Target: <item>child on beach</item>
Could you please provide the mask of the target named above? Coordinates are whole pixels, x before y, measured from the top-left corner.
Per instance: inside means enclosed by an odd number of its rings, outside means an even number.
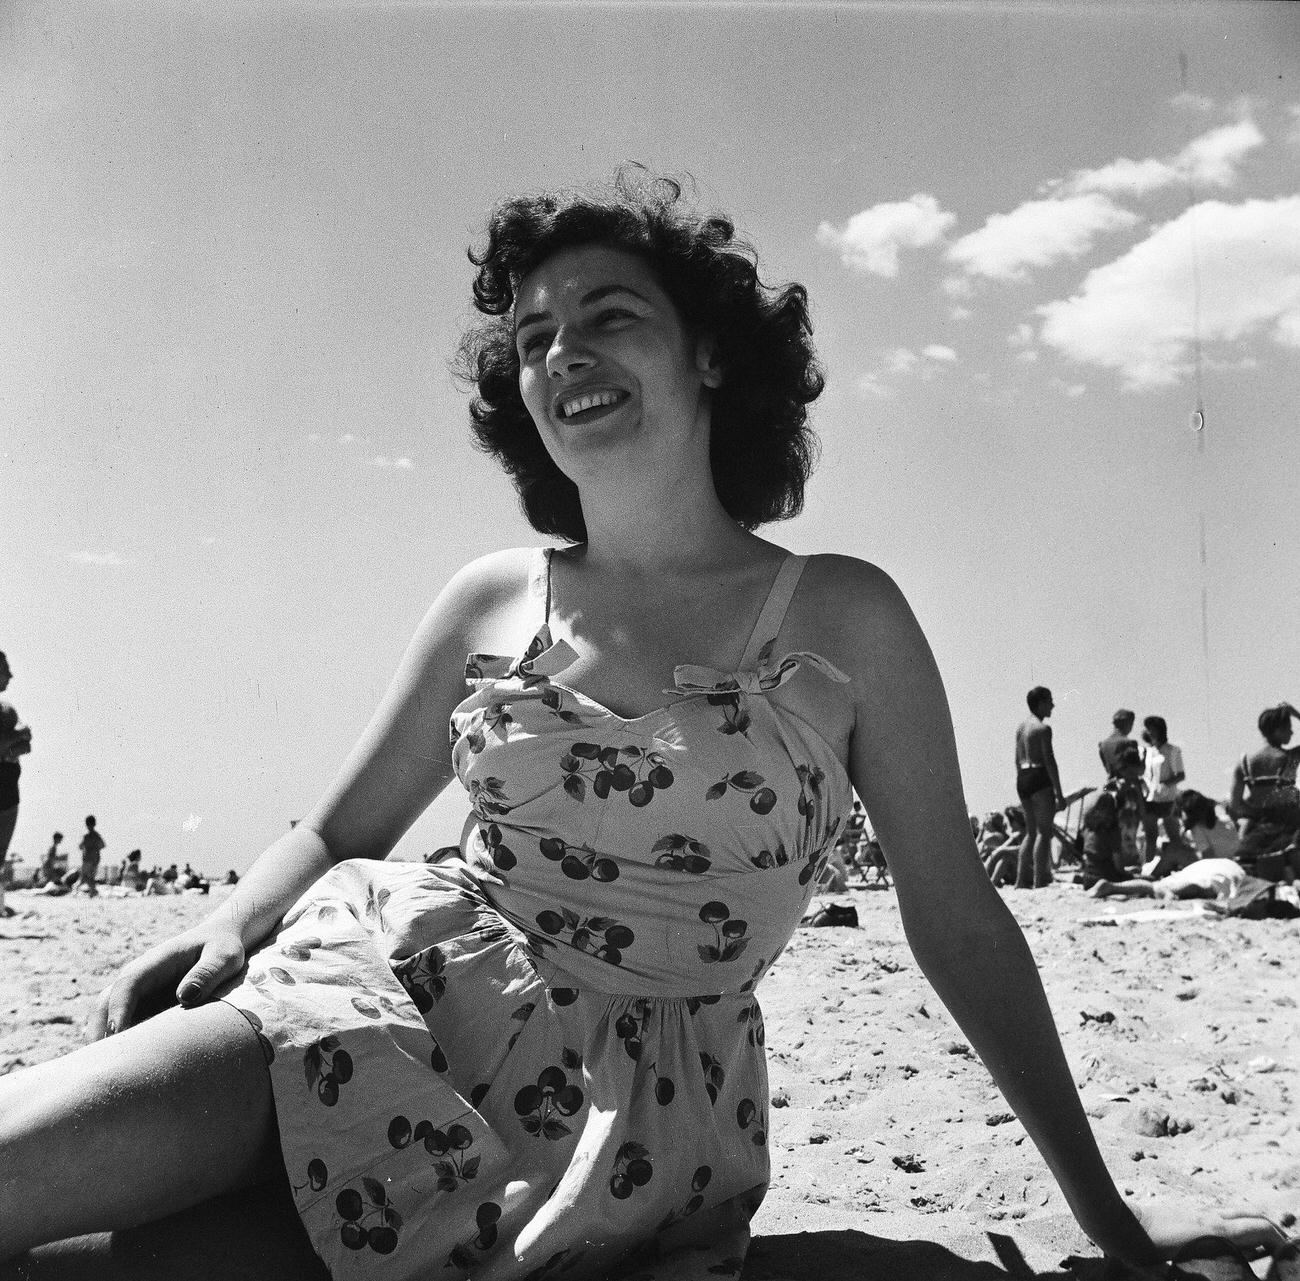
[[[88,895],[93,897],[97,895],[97,878],[101,855],[106,843],[97,829],[95,816],[86,816],[85,823],[86,831],[79,843],[81,854],[81,862],[76,888],[84,889]]]

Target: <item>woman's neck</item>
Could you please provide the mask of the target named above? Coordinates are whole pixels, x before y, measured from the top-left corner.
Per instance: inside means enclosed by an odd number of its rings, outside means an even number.
[[[683,483],[647,491],[634,484],[604,486],[597,494],[586,488],[581,496],[588,537],[582,559],[591,567],[605,572],[647,576],[692,572],[731,563],[750,563],[768,544],[737,525],[718,499],[707,472],[702,485],[683,477]]]

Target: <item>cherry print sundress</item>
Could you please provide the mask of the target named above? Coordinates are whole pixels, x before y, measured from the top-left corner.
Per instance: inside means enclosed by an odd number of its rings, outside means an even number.
[[[257,1029],[271,1076],[283,1155],[302,1223],[333,1277],[512,1280],[619,1276],[634,1281],[697,1281],[740,1273],[752,1216],[768,1183],[768,1090],[756,984],[788,943],[851,802],[851,785],[831,746],[780,697],[789,679],[848,679],[817,654],[771,652],[805,559],[789,555],[780,569],[738,671],[679,665],[662,708],[625,720],[562,682],[576,651],[549,632],[549,551],[538,551],[531,576],[543,624],[521,657],[469,656],[466,697],[452,715],[453,760],[475,816],[459,858],[431,865],[359,859],[338,863],[296,903],[226,997]]]

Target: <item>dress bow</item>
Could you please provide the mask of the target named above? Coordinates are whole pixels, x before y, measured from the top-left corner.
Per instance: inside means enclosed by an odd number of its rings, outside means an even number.
[[[565,640],[553,641],[548,626],[543,624],[524,653],[517,658],[472,652],[466,660],[465,679],[471,684],[511,678],[530,679],[545,679],[560,673],[577,659],[577,652]]]
[[[837,683],[848,683],[850,678],[834,665],[816,653],[801,651],[788,653],[778,660],[769,659],[766,649],[760,656],[755,668],[726,672],[703,665],[683,664],[674,669],[675,686],[664,693],[698,694],[744,693],[762,695],[786,683],[800,667],[806,664],[818,670],[829,679]]]

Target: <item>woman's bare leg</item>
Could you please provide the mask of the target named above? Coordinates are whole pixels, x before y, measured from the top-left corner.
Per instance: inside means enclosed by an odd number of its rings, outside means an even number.
[[[94,1042],[60,1058],[0,1078],[0,1260],[39,1244],[84,1234],[130,1228],[185,1210],[211,1198],[283,1177],[270,1083],[260,1045],[247,1021],[232,1007],[218,1001],[192,1010],[173,1008],[105,1040]]]
[[[118,1232],[95,1234],[40,1247],[0,1265],[0,1281],[294,1281],[328,1281],[328,1272],[312,1249],[296,1213],[286,1177],[220,1197],[153,1223]]]

